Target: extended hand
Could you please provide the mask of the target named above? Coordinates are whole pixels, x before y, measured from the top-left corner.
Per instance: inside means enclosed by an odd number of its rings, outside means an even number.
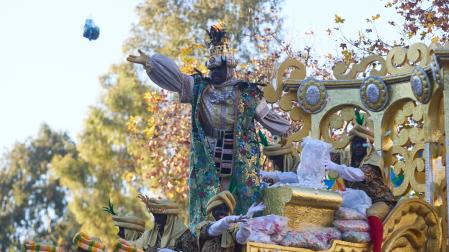
[[[334,171],[339,172],[340,168],[339,170],[339,165],[330,160],[326,160],[324,165],[326,170]]]
[[[240,216],[227,216],[219,220],[212,223],[207,229],[207,233],[211,236],[213,237],[221,235],[223,232],[229,228],[231,224],[240,222],[241,223],[246,223],[249,219],[245,216]]]
[[[241,222],[244,223],[246,223],[248,221],[248,217],[244,215],[240,215],[238,216],[228,216],[224,217],[225,220],[228,224]]]
[[[275,183],[279,182],[278,172],[272,172],[260,171],[260,176],[262,180],[263,181],[270,184],[270,185]]]
[[[139,52],[139,56],[131,55],[128,56],[127,59],[130,62],[145,65],[148,57],[144,52],[139,49],[138,52]]]
[[[149,202],[150,204],[150,199],[147,195],[139,194],[138,197],[148,208]]]
[[[258,203],[260,204],[253,203],[249,209],[248,210],[246,215],[248,218],[252,218],[253,217],[255,213],[263,211],[266,207],[263,203]]]

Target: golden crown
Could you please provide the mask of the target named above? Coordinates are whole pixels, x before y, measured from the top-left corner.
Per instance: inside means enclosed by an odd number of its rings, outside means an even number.
[[[225,24],[222,22],[218,22],[210,27],[210,30],[207,32],[209,36],[210,40],[207,44],[210,59],[206,64],[207,68],[212,68],[216,67],[220,65],[224,62],[226,62],[228,66],[233,67],[237,64],[236,63],[233,56],[233,52],[230,45],[230,40],[227,34]]]

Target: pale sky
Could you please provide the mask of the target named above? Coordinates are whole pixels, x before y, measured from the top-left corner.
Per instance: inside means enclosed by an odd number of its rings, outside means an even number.
[[[1,118],[0,135],[0,152],[10,148],[15,141],[22,141],[31,136],[35,136],[41,123],[46,122],[54,129],[67,131],[74,140],[80,131],[89,106],[98,103],[100,92],[98,77],[107,72],[109,65],[126,60],[120,48],[128,36],[131,25],[137,21],[135,7],[142,0],[0,0],[0,114]],[[393,9],[384,9],[385,0],[325,0],[303,1],[286,0],[283,9],[285,20],[286,39],[294,42],[295,47],[301,48],[305,45],[312,45],[315,54],[335,53],[339,45],[325,33],[325,29],[334,26],[334,15],[338,14],[345,18],[345,34],[350,37],[356,33],[358,29],[365,27],[365,19],[378,13],[381,14],[378,28],[382,36],[397,37],[396,30],[386,24],[387,20],[398,19]],[[82,28],[86,17],[92,17],[100,28],[100,36],[98,40],[90,42],[82,36]],[[314,37],[303,35],[309,30],[316,32]]]

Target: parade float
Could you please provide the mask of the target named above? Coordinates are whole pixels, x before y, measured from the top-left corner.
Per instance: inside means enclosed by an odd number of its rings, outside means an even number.
[[[352,252],[373,251],[371,242],[354,242],[337,229],[343,215],[345,181],[337,174],[328,171],[315,177],[323,182],[321,187],[302,186],[301,179],[310,177],[301,175],[301,166],[306,160],[298,156],[304,154],[305,142],[316,141],[326,144],[327,155],[332,157],[332,161],[342,165],[349,165],[349,146],[354,138],[354,129],[360,129],[358,137],[367,135],[370,151],[378,157],[376,163],[384,190],[376,193],[390,193],[392,203],[383,218],[382,251],[447,251],[448,222],[446,162],[448,137],[445,126],[449,123],[449,115],[444,113],[449,103],[449,49],[417,43],[407,48],[395,47],[384,58],[378,55],[371,55],[350,66],[339,63],[333,67],[334,80],[319,80],[307,75],[306,66],[292,57],[287,59],[277,69],[275,84],[262,87],[234,79],[233,72],[236,64],[227,43],[226,37],[220,26],[209,33],[211,41],[208,45],[211,53],[207,66],[212,72],[210,80],[200,75],[191,76],[183,75],[171,60],[157,54],[150,56],[139,50],[139,56],[129,56],[127,60],[144,66],[150,78],[161,87],[179,93],[181,102],[192,104],[192,130],[189,195],[190,230],[178,219],[179,209],[175,203],[141,197],[147,208],[155,217],[155,222],[162,221],[162,230],[170,223],[170,232],[166,237],[167,226],[160,232],[145,229],[145,221],[135,217],[115,215],[111,208],[112,220],[118,224],[120,240],[114,245],[114,251],[155,251],[162,247],[170,247],[169,251],[191,251],[179,248],[202,246],[201,235],[214,236],[209,228],[222,221],[214,215],[214,210],[224,206],[224,215],[240,225],[231,231],[229,223],[217,227],[220,239],[211,238],[211,247],[216,246],[219,251],[276,252],[293,251]],[[277,144],[266,144],[262,151],[273,163],[272,167],[280,172],[294,173],[300,183],[277,183],[260,181],[259,141],[254,124],[255,120],[283,139]],[[104,244],[81,232],[73,240],[80,251],[106,251]],[[324,235],[310,230],[324,232],[328,243],[325,249],[320,249],[323,245],[304,248],[297,242],[305,237]],[[257,225],[277,229],[277,233],[251,240]],[[289,115],[293,128],[271,110],[266,104],[274,104]],[[54,251],[58,249],[38,250],[33,242],[26,251]],[[367,217],[363,212],[364,223],[363,232],[368,233]],[[228,130],[218,130],[217,123],[229,126]],[[253,218],[253,214],[264,209],[263,216]],[[261,199],[265,206],[251,204]],[[258,224],[256,218],[266,218]],[[365,127],[373,132],[364,132]]]
[[[355,124],[354,110],[361,110],[369,118],[366,122],[374,131],[374,145],[378,153],[382,156],[387,182],[398,202],[385,219],[382,251],[446,251],[447,243],[448,225],[446,161],[448,155],[446,146],[449,141],[446,126],[449,121],[449,115],[445,112],[448,106],[449,70],[449,48],[428,47],[420,42],[407,48],[395,47],[384,58],[378,55],[372,55],[349,67],[341,63],[334,66],[333,71],[336,80],[319,80],[307,76],[306,67],[300,62],[291,58],[285,60],[277,70],[275,87],[269,86],[264,88],[264,96],[269,103],[277,103],[282,110],[289,113],[292,120],[300,123],[301,128],[290,136],[290,142],[299,142],[308,136],[328,142],[339,152],[342,163],[348,155],[344,155],[349,143],[348,128]],[[307,190],[295,187],[284,186],[265,190],[264,201],[267,206],[266,214],[277,214],[289,217],[289,227],[294,228],[304,223],[313,223],[330,227],[334,213],[341,205],[341,197],[329,191]],[[246,252],[307,251],[313,250],[250,242],[246,246]],[[371,251],[370,243],[355,243],[339,240],[334,240],[331,247],[324,251]]]

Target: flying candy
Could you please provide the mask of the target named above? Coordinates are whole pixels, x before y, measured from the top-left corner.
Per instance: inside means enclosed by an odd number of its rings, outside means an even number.
[[[83,36],[84,37],[90,40],[95,40],[99,37],[100,31],[99,27],[95,25],[92,19],[89,18],[85,20]]]

